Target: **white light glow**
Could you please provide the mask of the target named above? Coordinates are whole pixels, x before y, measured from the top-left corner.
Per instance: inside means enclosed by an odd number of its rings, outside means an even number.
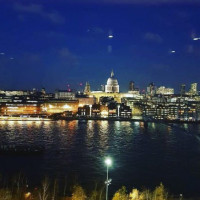
[[[64,109],[71,109],[71,107],[70,106],[66,104],[66,105],[63,106]]]
[[[104,117],[108,116],[108,111],[107,110],[103,110],[102,112],[101,110],[101,115]]]
[[[112,161],[111,158],[107,157],[105,160],[105,163],[108,167],[112,165]]]
[[[53,107],[54,106],[49,104],[49,107],[50,109],[53,108]]]
[[[200,40],[200,38],[193,38],[194,41]]]

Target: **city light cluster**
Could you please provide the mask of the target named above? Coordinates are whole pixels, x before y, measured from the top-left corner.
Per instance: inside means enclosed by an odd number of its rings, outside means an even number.
[[[191,83],[189,90],[186,90],[186,85],[182,84],[180,87],[180,92],[176,94],[175,93],[173,88],[163,86],[157,87],[154,83],[150,83],[147,87],[146,91],[142,90],[142,91],[135,87],[135,83],[131,80],[129,84],[128,92],[124,93],[120,92],[118,80],[116,78],[113,71],[107,81],[106,86],[102,85],[101,91],[92,91],[89,82],[86,82],[84,91],[62,90],[56,90],[55,93],[47,93],[43,87],[41,91],[34,89],[30,91],[17,90],[13,91],[5,90],[0,90],[0,115],[6,119],[13,117],[19,117],[24,116],[54,118],[59,119],[74,118],[78,118],[82,117],[87,118],[105,118],[128,119],[132,119],[132,117],[137,116],[144,120],[168,120],[191,121],[200,121],[200,97],[198,94],[198,88],[197,83]]]

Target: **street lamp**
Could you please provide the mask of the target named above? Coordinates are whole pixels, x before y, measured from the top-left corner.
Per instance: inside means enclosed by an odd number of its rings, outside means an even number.
[[[108,179],[108,170],[111,165],[112,165],[112,161],[111,158],[107,157],[105,160],[105,163],[107,167],[107,178],[105,182],[106,186],[106,200],[108,200],[108,187],[111,183],[112,179]]]

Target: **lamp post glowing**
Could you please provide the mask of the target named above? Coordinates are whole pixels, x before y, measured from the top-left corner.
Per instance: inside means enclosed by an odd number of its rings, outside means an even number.
[[[108,179],[108,170],[111,165],[112,165],[112,161],[111,158],[108,157],[105,159],[105,163],[107,167],[107,178],[105,182],[106,186],[106,200],[108,200],[108,187],[111,183],[111,179]]]

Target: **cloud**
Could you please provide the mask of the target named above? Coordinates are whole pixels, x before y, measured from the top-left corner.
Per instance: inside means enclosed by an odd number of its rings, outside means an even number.
[[[70,51],[68,48],[63,48],[59,50],[58,49],[58,54],[61,59],[67,64],[70,64],[72,66],[76,66],[78,63],[78,59],[76,55],[75,55],[71,52]]]
[[[30,13],[38,15],[44,18],[49,20],[54,23],[58,24],[62,24],[65,23],[65,18],[61,16],[58,12],[54,11],[49,12],[45,11],[43,6],[38,4],[34,4],[24,5],[17,3],[18,4],[14,4],[14,10],[18,11],[19,12]]]
[[[163,41],[162,37],[158,34],[153,33],[149,32],[147,32],[144,36],[144,38],[145,40],[154,42],[158,43],[162,43]]]
[[[192,44],[188,44],[190,45],[186,45],[184,51],[185,49],[185,53],[196,56],[198,56],[199,58],[200,54],[200,47],[198,45]]]

